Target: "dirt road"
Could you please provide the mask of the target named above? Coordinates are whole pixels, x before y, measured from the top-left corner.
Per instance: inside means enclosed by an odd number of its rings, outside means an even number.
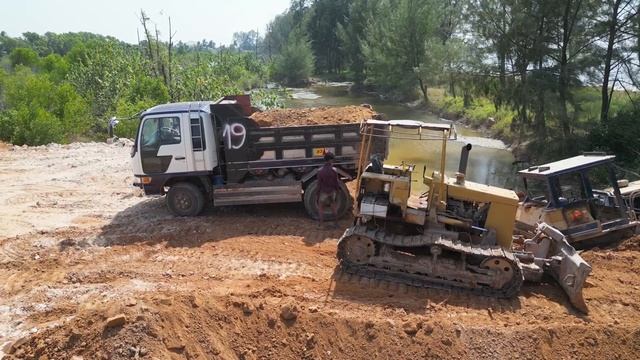
[[[637,359],[640,353],[640,242],[637,238],[616,249],[589,251],[582,254],[594,269],[584,293],[591,311],[587,317],[576,313],[569,306],[561,291],[553,284],[527,285],[520,296],[511,300],[498,300],[433,290],[421,290],[345,277],[336,272],[335,247],[341,231],[320,229],[304,215],[301,205],[251,206],[209,210],[199,218],[179,219],[169,216],[162,199],[143,198],[130,186],[129,146],[92,143],[32,148],[0,146],[0,342],[0,359],[5,353],[7,358],[74,359],[289,359],[544,358]],[[348,226],[349,218],[340,225]]]

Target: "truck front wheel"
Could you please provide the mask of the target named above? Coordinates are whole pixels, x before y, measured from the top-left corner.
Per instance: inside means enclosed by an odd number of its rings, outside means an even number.
[[[318,215],[319,211],[317,200],[318,198],[318,181],[314,179],[307,187],[304,192],[304,205],[307,212],[312,219],[319,219]],[[351,197],[345,184],[341,182],[340,185],[340,189],[337,193],[335,206],[338,219],[343,217],[348,212],[352,205],[351,201]],[[323,220],[335,220],[332,212],[329,207],[325,207],[323,215]]]
[[[203,209],[205,200],[202,192],[196,185],[185,182],[172,185],[169,190],[166,199],[169,210],[176,216],[197,216]]]

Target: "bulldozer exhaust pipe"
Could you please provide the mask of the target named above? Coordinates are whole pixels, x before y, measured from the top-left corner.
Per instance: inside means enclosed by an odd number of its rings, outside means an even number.
[[[463,184],[466,174],[469,156],[469,152],[470,152],[472,148],[472,144],[467,144],[462,148],[458,172],[456,175],[456,180],[459,185]]]

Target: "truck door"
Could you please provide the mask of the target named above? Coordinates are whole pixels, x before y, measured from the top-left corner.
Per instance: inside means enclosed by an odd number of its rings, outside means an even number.
[[[182,125],[183,120],[181,114],[165,115],[155,117],[146,117],[143,121],[139,142],[142,167],[144,174],[174,173],[187,172],[187,168],[185,144],[187,137],[183,136],[184,128]]]
[[[207,143],[205,137],[206,132],[205,129],[205,121],[201,112],[189,112],[189,133],[191,137],[191,142],[190,146],[191,150],[188,154],[191,155],[189,159],[190,167],[189,171],[206,171],[212,169],[208,169],[207,160]]]

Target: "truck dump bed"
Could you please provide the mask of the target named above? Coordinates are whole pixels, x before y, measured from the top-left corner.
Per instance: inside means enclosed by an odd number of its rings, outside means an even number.
[[[334,165],[354,175],[359,150],[360,136],[359,132],[360,124],[356,123],[324,125],[273,127],[260,127],[256,121],[249,117],[253,111],[248,96],[233,96],[211,104],[211,111],[218,136],[218,158],[224,166],[223,172],[226,176],[226,185],[240,182],[252,174],[259,174],[280,169],[287,169],[298,174],[303,174],[323,164],[324,152],[332,152],[335,156]]]

